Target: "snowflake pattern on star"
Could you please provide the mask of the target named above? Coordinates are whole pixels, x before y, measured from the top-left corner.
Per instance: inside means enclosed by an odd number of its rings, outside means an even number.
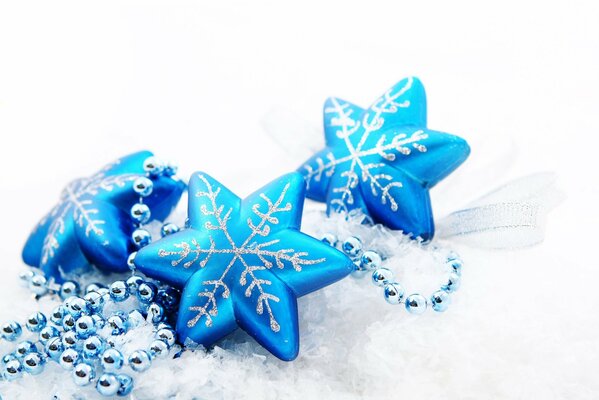
[[[354,267],[351,260],[337,250],[299,231],[306,185],[300,174],[292,173],[282,177],[242,200],[219,183],[204,173],[196,173],[191,177],[189,189],[189,228],[167,237],[142,249],[135,258],[135,265],[147,275],[184,289],[181,300],[177,324],[177,330],[182,342],[187,339],[208,346],[240,327],[277,357],[286,360],[295,359],[299,349],[297,298],[335,282],[350,273]]]
[[[349,212],[355,209],[360,209],[375,221],[425,239],[431,239],[434,233],[434,226],[428,190],[458,167],[469,155],[469,146],[462,138],[426,129],[426,101],[424,88],[418,78],[407,78],[388,90],[366,110],[348,102],[335,98],[328,99],[324,107],[324,124],[326,147],[308,160],[299,170],[307,181],[309,198],[327,203],[327,212]]]
[[[140,200],[133,190],[133,183],[139,176],[145,176],[143,165],[144,160],[153,155],[151,152],[143,151],[122,158],[108,165],[90,177],[78,179],[68,184],[61,193],[58,204],[42,219],[31,234],[23,250],[23,259],[29,265],[41,268],[45,273],[59,281],[68,275],[91,264],[108,271],[120,272],[128,269],[126,262],[129,253],[135,249],[129,237],[134,228],[133,221],[129,214],[130,207]],[[177,203],[185,187],[181,181],[167,177],[158,177],[154,179],[153,193],[143,201],[152,209],[152,219],[161,220],[169,214]]]

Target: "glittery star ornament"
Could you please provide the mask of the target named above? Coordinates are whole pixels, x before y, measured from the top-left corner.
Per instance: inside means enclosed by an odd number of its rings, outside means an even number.
[[[108,165],[93,176],[76,180],[67,185],[61,194],[59,202],[39,223],[31,234],[25,245],[22,256],[26,264],[40,268],[49,276],[53,277],[58,281],[82,270],[92,264],[106,271],[120,272],[128,270],[127,261],[128,256],[135,248],[130,236],[134,228],[134,221],[130,215],[130,208],[139,201],[139,196],[133,191],[133,184],[136,179],[146,175],[143,166],[144,161],[153,155],[150,151],[142,151],[122,158]],[[162,220],[168,216],[179,200],[186,185],[179,180],[166,176],[152,177],[153,191],[143,202],[150,207],[152,220]]]
[[[427,240],[433,238],[434,226],[428,190],[458,167],[469,155],[470,150],[467,142],[456,136],[430,130],[426,126],[426,99],[423,84],[416,78],[406,78],[391,88],[366,109],[336,98],[327,99],[324,108],[324,124],[326,147],[308,160],[299,170],[307,181],[309,198],[327,203],[327,212],[347,212],[359,208],[377,222]]]
[[[305,182],[300,174],[294,173],[283,176],[242,200],[208,175],[198,172],[191,177],[189,188],[189,228],[168,236],[142,249],[135,258],[135,265],[147,275],[183,289],[176,328],[181,342],[188,338],[207,347],[240,327],[274,355],[284,360],[292,360],[298,355],[299,345],[297,298],[328,285],[348,275],[354,269],[351,260],[335,249],[299,231],[305,192]]]

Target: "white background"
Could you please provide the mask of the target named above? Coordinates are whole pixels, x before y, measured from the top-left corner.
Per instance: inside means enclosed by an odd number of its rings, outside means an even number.
[[[0,216],[0,267],[6,272],[0,282],[1,318],[10,318],[10,296],[1,295],[14,285],[16,272],[21,269],[20,250],[32,226],[50,208],[62,188],[71,178],[91,173],[106,162],[138,149],[148,149],[178,162],[185,174],[200,169],[213,175],[242,195],[297,166],[300,161],[289,156],[265,134],[260,122],[272,107],[286,108],[316,125],[320,124],[322,102],[332,94],[365,106],[391,85],[408,74],[419,76],[427,88],[430,127],[462,136],[471,142],[474,156],[485,158],[477,144],[492,138],[496,143],[514,143],[514,161],[501,180],[541,170],[556,171],[568,199],[551,214],[545,245],[509,258],[518,265],[504,274],[491,268],[487,273],[502,289],[489,295],[517,310],[522,301],[550,318],[562,318],[564,330],[592,329],[596,338],[599,264],[596,252],[598,185],[597,147],[599,99],[599,3],[595,1],[506,1],[500,2],[462,1],[210,2],[154,2],[148,1],[56,2],[1,1],[0,6]],[[554,346],[571,346],[583,372],[597,361],[597,339],[576,343],[582,336],[557,335]],[[468,188],[468,172],[475,173],[472,161],[463,166],[460,176],[465,199],[481,188]],[[567,384],[587,388],[591,378],[583,375]],[[433,191],[433,200],[449,209],[463,204],[445,204]],[[556,304],[562,304],[558,314],[551,315]]]

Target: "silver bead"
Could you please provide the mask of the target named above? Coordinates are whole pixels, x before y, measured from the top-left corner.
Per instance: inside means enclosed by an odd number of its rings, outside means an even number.
[[[22,366],[20,361],[16,359],[13,359],[4,364],[3,368],[3,372],[2,376],[4,376],[7,380],[11,381],[19,378],[22,374]]]
[[[103,373],[99,378],[96,384],[96,389],[101,395],[106,396],[113,396],[117,394],[120,388],[120,382],[117,377],[117,376],[111,373]]]
[[[120,315],[111,315],[107,320],[107,324],[110,326],[112,335],[119,335],[125,332],[126,330],[126,325],[125,318]]]
[[[130,294],[128,284],[124,281],[116,281],[111,284],[109,289],[110,291],[110,297],[113,301],[117,302],[121,302],[127,299]]]
[[[394,282],[392,283],[388,283],[384,285],[384,296],[386,301],[390,304],[399,304],[404,296],[405,292],[403,288],[399,283]]]
[[[48,356],[52,359],[56,361],[57,361],[64,350],[64,346],[63,345],[60,337],[53,337],[55,338],[51,338],[46,344],[45,347],[45,351]]]
[[[30,341],[25,341],[21,342],[16,346],[14,354],[15,354],[17,358],[21,359],[25,357],[26,355],[30,353],[37,352],[37,349],[35,345]]]
[[[26,324],[26,328],[31,332],[39,332],[46,327],[47,323],[47,318],[42,312],[36,312],[28,317]]]
[[[3,338],[8,341],[14,341],[19,337],[20,337],[22,332],[22,328],[20,324],[18,322],[14,321],[9,321],[2,326],[2,338]]]
[[[73,379],[76,385],[81,386],[85,386],[90,384],[94,380],[95,376],[95,372],[94,368],[90,365],[86,363],[79,363],[74,367],[72,374]]]
[[[79,338],[85,339],[94,334],[95,334],[96,330],[95,323],[92,317],[88,316],[82,316],[76,321],[75,330],[76,333]]]
[[[84,341],[83,348],[83,354],[88,358],[95,358],[102,354],[104,350],[105,346],[104,342],[99,336],[95,335],[88,338]]]
[[[162,306],[156,303],[151,303],[147,308],[147,318],[154,324],[155,324],[161,321],[164,317],[164,310]]]
[[[156,333],[155,337],[160,340],[166,343],[169,347],[169,348],[173,346],[174,345],[176,341],[176,337],[175,333],[172,329],[166,328],[160,328]]]
[[[137,297],[140,302],[144,303],[148,303],[152,302],[157,294],[158,291],[157,286],[150,282],[146,282],[139,284],[137,292]]]
[[[458,290],[461,284],[461,278],[457,273],[453,272],[454,273],[451,273],[446,284],[442,286],[442,290],[443,290],[449,293],[452,293]]]
[[[39,274],[34,274],[29,283],[29,289],[35,294],[39,296],[45,295],[48,291],[47,280],[43,275]]]
[[[157,158],[153,156],[152,156],[144,160],[143,166],[144,170],[145,171],[151,175],[154,176],[160,175],[164,170],[164,164]]]
[[[62,321],[64,317],[69,313],[64,305],[59,305],[53,309],[50,315],[50,321],[56,325],[62,325]]]
[[[321,241],[327,244],[332,247],[336,247],[338,243],[338,239],[334,234],[330,233],[326,233],[322,236]]]
[[[62,319],[62,323],[61,325],[64,331],[70,331],[75,329],[76,319],[73,315],[69,314],[68,314]]]
[[[26,287],[28,287],[31,280],[35,274],[32,270],[28,269],[27,270],[21,271],[19,274],[19,280],[21,284],[21,286]]]
[[[79,342],[77,333],[74,331],[68,331],[63,334],[61,338],[62,343],[64,349],[72,348],[76,346]]]
[[[137,252],[133,252],[128,256],[127,261],[127,266],[128,266],[130,270],[135,270],[136,267],[134,261],[137,254]]]
[[[172,223],[165,223],[161,228],[161,236],[163,237],[176,233],[180,231],[180,229],[176,224]]]
[[[342,249],[348,256],[353,257],[358,257],[362,250],[362,244],[359,238],[358,238],[354,236],[351,236],[346,239],[345,240],[342,245]]]
[[[360,259],[360,268],[370,270],[380,268],[382,264],[382,258],[376,251],[368,250],[363,253]]]
[[[386,268],[377,268],[372,274],[372,282],[376,285],[381,287],[388,283],[392,281],[394,277],[394,275],[392,271]]]
[[[139,228],[141,229],[135,229],[132,234],[131,237],[134,244],[139,248],[146,246],[152,241],[151,233],[144,229]]]
[[[450,301],[450,297],[448,293],[442,290],[434,292],[431,298],[431,305],[434,311],[439,312],[444,312],[448,307]]]
[[[145,224],[150,220],[151,216],[151,212],[149,207],[145,204],[140,203],[136,203],[131,207],[130,214],[132,218],[136,221],[141,224]]]
[[[136,350],[129,356],[128,361],[129,366],[136,372],[141,372],[145,371],[150,368],[151,364],[151,358],[149,354],[144,350]]]
[[[59,359],[59,363],[62,368],[66,370],[71,370],[77,365],[81,358],[82,358],[80,354],[76,349],[72,348],[67,348],[69,349],[64,350]]]
[[[126,280],[126,283],[129,289],[130,294],[135,294],[140,284],[142,284],[144,281],[142,277],[138,275],[133,275]]]
[[[425,312],[427,307],[427,301],[425,297],[419,294],[412,294],[406,297],[405,303],[405,307],[408,312],[412,314],[419,315]]]
[[[71,296],[65,300],[64,304],[69,314],[75,318],[79,318],[83,314],[88,314],[90,310],[89,311],[89,306],[85,299],[75,296]]]
[[[59,294],[61,299],[64,300],[72,296],[78,296],[79,294],[79,286],[76,282],[72,281],[66,281],[60,286],[60,290]]]
[[[118,391],[117,394],[119,397],[123,397],[128,395],[130,394],[132,390],[134,385],[133,380],[131,377],[125,374],[119,374],[118,373],[117,377],[118,381],[119,379],[120,387]]]
[[[155,340],[150,344],[149,349],[149,351],[150,355],[154,358],[164,358],[168,356],[169,352],[169,347],[164,341],[160,340]]]
[[[140,177],[135,180],[133,185],[133,189],[137,195],[138,194],[141,197],[147,197],[152,194],[153,188],[153,182],[149,179],[146,177]]]
[[[41,344],[45,346],[50,339],[54,337],[59,337],[60,333],[56,327],[52,326],[47,326],[41,330],[39,334],[39,340]]]
[[[98,292],[98,289],[104,288],[105,286],[99,283],[92,283],[88,285],[87,285],[85,289],[85,294],[87,294],[91,292]]]
[[[458,276],[461,276],[461,274],[463,263],[460,259],[452,259],[447,262],[447,263]]]
[[[124,362],[124,358],[121,352],[113,348],[109,348],[102,353],[101,360],[102,366],[108,371],[113,371],[118,370],[122,367]]]
[[[90,309],[94,312],[100,312],[103,308],[105,304],[105,300],[103,296],[97,292],[95,291],[91,291],[84,296],[84,299],[87,303]]]
[[[33,352],[26,355],[22,362],[22,367],[24,371],[31,375],[37,375],[41,373],[44,369],[45,361],[43,357],[37,352]]]

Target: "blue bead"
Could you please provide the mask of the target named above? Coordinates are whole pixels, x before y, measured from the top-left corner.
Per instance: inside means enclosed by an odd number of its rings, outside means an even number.
[[[156,303],[151,303],[147,308],[146,310],[148,318],[153,324],[156,324],[163,320],[164,316],[164,310],[162,306]]]
[[[34,353],[30,353],[25,356],[22,363],[23,370],[31,375],[38,375],[44,370],[45,360],[39,353],[35,352]]]
[[[151,217],[151,213],[150,209],[146,204],[140,203],[136,203],[131,207],[130,214],[133,219],[137,222],[141,224],[145,224],[149,221]]]
[[[9,361],[16,360],[18,359],[15,354],[11,353],[7,353],[9,354],[5,354],[2,358],[2,363],[5,364],[9,362]]]
[[[117,376],[111,373],[103,373],[99,378],[96,384],[96,389],[101,395],[106,396],[113,396],[117,394],[120,388],[120,382],[117,377]]]
[[[66,370],[71,370],[81,361],[82,357],[80,353],[76,349],[72,348],[67,348],[69,349],[64,350],[59,359],[59,363],[62,368]]]
[[[9,321],[2,326],[2,338],[3,338],[8,341],[14,341],[20,336],[22,332],[22,328],[20,324],[18,322],[14,321]]]
[[[135,193],[136,193],[141,197],[147,197],[152,193],[153,189],[153,182],[149,179],[145,177],[140,177],[135,180],[133,185],[133,189]]]
[[[388,283],[384,285],[384,296],[386,301],[390,304],[399,304],[402,300],[404,296],[405,292],[403,288],[399,283],[394,282],[392,283]]]
[[[107,324],[110,326],[112,335],[119,335],[125,332],[126,330],[126,322],[124,318],[122,316],[118,315],[111,315],[107,320]]]
[[[114,281],[110,286],[110,296],[113,301],[117,302],[121,302],[127,299],[130,294],[129,289],[125,281]]]
[[[164,307],[167,311],[171,311],[177,309],[179,304],[180,294],[177,290],[171,287],[166,287],[168,288],[158,290],[157,297],[156,301]]]
[[[62,326],[62,321],[63,319],[68,313],[65,306],[63,305],[59,305],[53,309],[50,315],[50,321],[56,325],[58,326]]]
[[[139,248],[141,248],[146,246],[151,243],[152,238],[150,232],[144,229],[139,228],[139,229],[134,230],[131,236],[132,239],[134,244]]]
[[[372,274],[372,282],[376,285],[381,287],[388,283],[392,281],[394,276],[393,272],[386,268],[377,268]]]
[[[172,223],[166,223],[162,225],[161,230],[161,236],[164,237],[179,232],[180,229],[176,224]]]
[[[158,291],[157,286],[150,282],[145,282],[140,284],[137,291],[137,297],[140,302],[145,303],[149,303],[153,301]]]
[[[45,347],[45,351],[48,356],[54,361],[58,361],[60,356],[64,350],[64,347],[62,343],[61,338],[57,337],[53,338],[52,338],[46,343]]]
[[[90,310],[94,312],[100,312],[103,308],[105,304],[105,300],[103,296],[99,293],[95,291],[91,291],[84,296],[84,299],[87,303]]]
[[[164,171],[164,175],[170,177],[176,175],[176,174],[178,171],[178,167],[175,163],[171,162],[166,162],[168,163],[165,163]]]
[[[61,338],[62,344],[63,344],[63,348],[71,348],[77,346],[78,344],[80,345],[79,341],[79,337],[75,331],[68,331],[63,334]]]
[[[406,298],[405,303],[405,307],[408,312],[412,314],[419,315],[425,312],[427,307],[427,301],[425,297],[419,294],[411,294]]]
[[[99,290],[97,289],[105,288],[105,286],[103,284],[99,283],[91,283],[87,285],[85,289],[85,294],[87,294],[91,292],[96,292]]]
[[[45,345],[51,338],[60,336],[60,333],[58,329],[53,326],[47,326],[41,330],[39,334],[39,340],[45,347]]]
[[[142,277],[138,275],[133,275],[127,279],[126,282],[127,285],[130,293],[136,293],[137,290],[140,284],[142,284],[144,281]]]
[[[96,358],[104,351],[105,345],[104,341],[98,336],[94,335],[85,340],[83,346],[83,353],[85,357],[90,358]]]
[[[160,340],[166,343],[169,347],[169,348],[175,344],[176,340],[176,336],[175,332],[171,329],[166,328],[162,328],[157,331],[155,337]]]
[[[128,364],[133,370],[137,372],[141,372],[145,371],[150,368],[151,364],[151,358],[149,354],[144,350],[135,350],[128,358]]]
[[[78,296],[80,290],[79,286],[76,282],[72,281],[66,281],[61,285],[59,294],[61,299],[64,300],[72,296]]]
[[[73,330],[75,329],[76,319],[73,315],[69,314],[67,314],[62,320],[62,326],[64,331],[68,331]]]
[[[30,341],[24,341],[22,342],[21,342],[16,346],[14,354],[15,354],[17,358],[21,359],[25,357],[26,355],[30,353],[37,352],[37,348],[36,348],[35,344]]]
[[[35,294],[39,296],[45,295],[48,291],[47,280],[43,275],[39,274],[34,274],[29,283],[29,289]]]
[[[148,350],[152,358],[164,358],[168,356],[169,352],[169,347],[164,341],[160,340],[154,340],[150,345]]]
[[[431,298],[431,305],[433,309],[438,312],[442,312],[447,309],[450,301],[450,297],[448,293],[442,290],[434,292]]]
[[[129,269],[133,271],[136,269],[135,262],[135,258],[137,254],[136,250],[135,252],[130,253],[127,259],[127,265]],[[126,280],[129,281],[129,280],[130,279]]]
[[[454,273],[451,273],[446,284],[442,286],[442,290],[443,290],[449,293],[452,293],[458,290],[461,284],[461,278],[457,273],[453,272]]]
[[[76,321],[75,330],[79,338],[83,338],[83,339],[87,338],[96,332],[95,323],[91,316],[82,316]]]
[[[109,348],[102,353],[101,360],[102,366],[108,371],[113,371],[121,369],[124,363],[124,358],[121,352],[113,348]]]
[[[153,156],[151,156],[146,159],[143,164],[144,171],[148,173],[152,176],[157,176],[163,173],[165,167],[163,163],[157,158]]]
[[[81,386],[85,386],[90,384],[94,380],[95,376],[95,372],[94,368],[90,365],[86,363],[80,363],[75,366],[72,372],[72,376],[74,381],[76,385]]]
[[[89,306],[86,301],[86,300],[80,297],[75,296],[71,296],[65,300],[64,304],[66,308],[67,312],[75,318],[79,318],[83,314],[88,314],[90,310],[89,311]]]
[[[336,247],[338,243],[338,239],[334,234],[330,233],[327,233],[322,236],[321,241],[327,244],[332,247]]]
[[[47,323],[47,319],[45,315],[44,314],[40,312],[36,312],[31,315],[28,319],[26,323],[26,328],[31,332],[39,332],[45,327]]]
[[[382,264],[382,258],[376,251],[368,250],[370,251],[365,251],[362,255],[360,259],[360,269],[369,270],[380,268]]]
[[[122,374],[118,374],[117,377],[119,381],[120,385],[120,387],[117,393],[118,396],[122,397],[126,396],[130,394],[133,388],[134,384],[133,379],[128,375]]]
[[[452,269],[458,276],[461,276],[461,273],[463,262],[459,259],[448,260],[448,264]]]
[[[15,380],[21,377],[22,373],[22,366],[20,360],[15,359],[6,363],[3,367],[3,375],[6,379],[10,381]]]
[[[360,239],[356,237],[352,236],[351,236],[346,239],[345,240],[342,245],[342,249],[348,256],[353,257],[358,257],[360,254],[362,250],[362,244]]]

